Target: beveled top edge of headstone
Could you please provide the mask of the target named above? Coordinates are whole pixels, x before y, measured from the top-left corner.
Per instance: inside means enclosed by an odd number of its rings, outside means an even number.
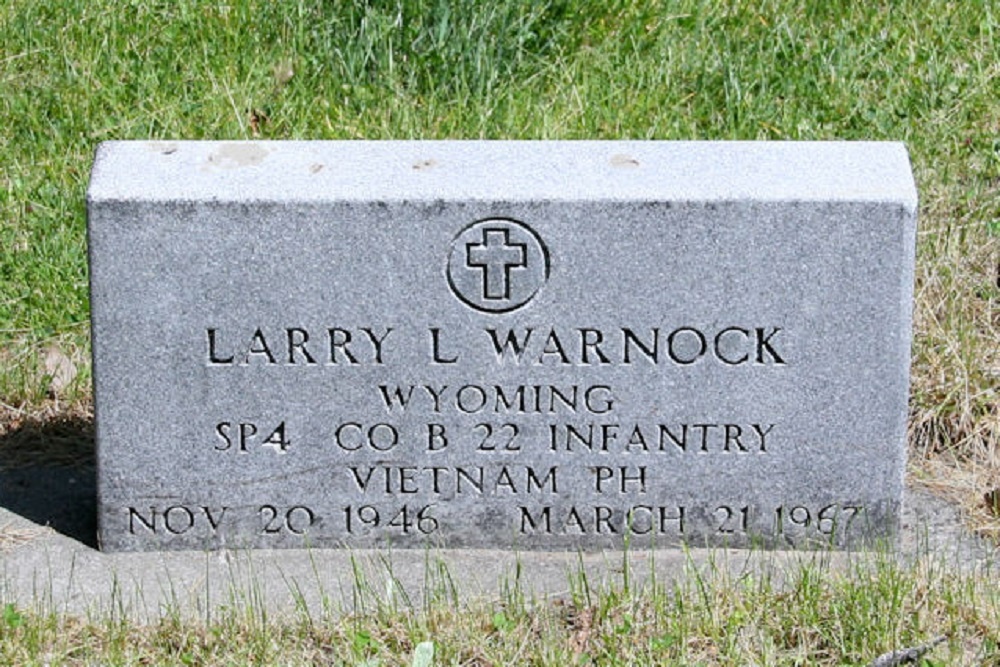
[[[88,201],[274,201],[278,202],[494,200],[513,201],[605,200],[676,201],[826,201],[893,202],[915,211],[917,196],[905,145],[896,142],[549,141],[446,141],[108,141],[98,147],[88,192]]]

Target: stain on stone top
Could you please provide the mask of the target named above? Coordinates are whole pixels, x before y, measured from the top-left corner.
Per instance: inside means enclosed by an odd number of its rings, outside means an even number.
[[[176,142],[160,141],[152,141],[147,144],[150,151],[157,152],[166,155],[170,155],[174,153],[178,150],[178,145]]]
[[[616,154],[611,157],[610,162],[613,167],[635,168],[639,166],[639,161],[635,158],[626,154]]]
[[[208,157],[208,165],[224,169],[234,169],[244,167],[260,165],[270,152],[258,143],[231,142],[222,144],[212,153]]]

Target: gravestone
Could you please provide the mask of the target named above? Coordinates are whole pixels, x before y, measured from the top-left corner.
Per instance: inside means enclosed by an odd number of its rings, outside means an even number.
[[[589,549],[653,545],[798,547],[862,545],[896,535],[904,472],[916,195],[905,148],[890,143],[507,142],[111,142],[98,148],[88,199],[99,490],[99,541],[105,550],[372,546],[531,549]]]

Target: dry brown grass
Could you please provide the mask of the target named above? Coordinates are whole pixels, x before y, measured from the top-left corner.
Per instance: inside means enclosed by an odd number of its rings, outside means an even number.
[[[972,529],[983,535],[1000,540],[1000,453],[996,450],[1000,437],[1000,262],[1000,239],[982,223],[982,206],[995,205],[1000,197],[1000,183],[993,179],[981,190],[963,180],[949,187],[933,186],[925,193],[918,250],[914,319],[914,355],[912,373],[910,433],[911,451],[911,478],[961,507]],[[973,188],[972,197],[962,195],[964,188]]]

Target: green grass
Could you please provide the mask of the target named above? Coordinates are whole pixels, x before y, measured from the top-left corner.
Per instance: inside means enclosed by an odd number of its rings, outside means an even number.
[[[933,561],[905,567],[886,557],[875,557],[838,572],[818,560],[781,569],[731,575],[725,567],[689,567],[674,581],[647,579],[641,584],[619,582],[601,587],[583,586],[579,574],[570,576],[566,594],[551,598],[534,598],[513,580],[498,600],[461,603],[452,587],[428,586],[425,604],[415,606],[398,597],[390,600],[360,580],[353,599],[357,609],[298,610],[282,618],[261,607],[266,601],[241,599],[200,623],[170,612],[148,625],[140,625],[109,614],[84,619],[5,605],[0,616],[0,663],[23,665],[368,665],[417,665],[418,645],[425,656],[433,643],[434,665],[704,665],[799,665],[803,666],[868,665],[880,654],[921,645],[940,635],[947,639],[924,657],[923,666],[1000,664],[1000,595],[991,582],[992,574],[959,574]]]

